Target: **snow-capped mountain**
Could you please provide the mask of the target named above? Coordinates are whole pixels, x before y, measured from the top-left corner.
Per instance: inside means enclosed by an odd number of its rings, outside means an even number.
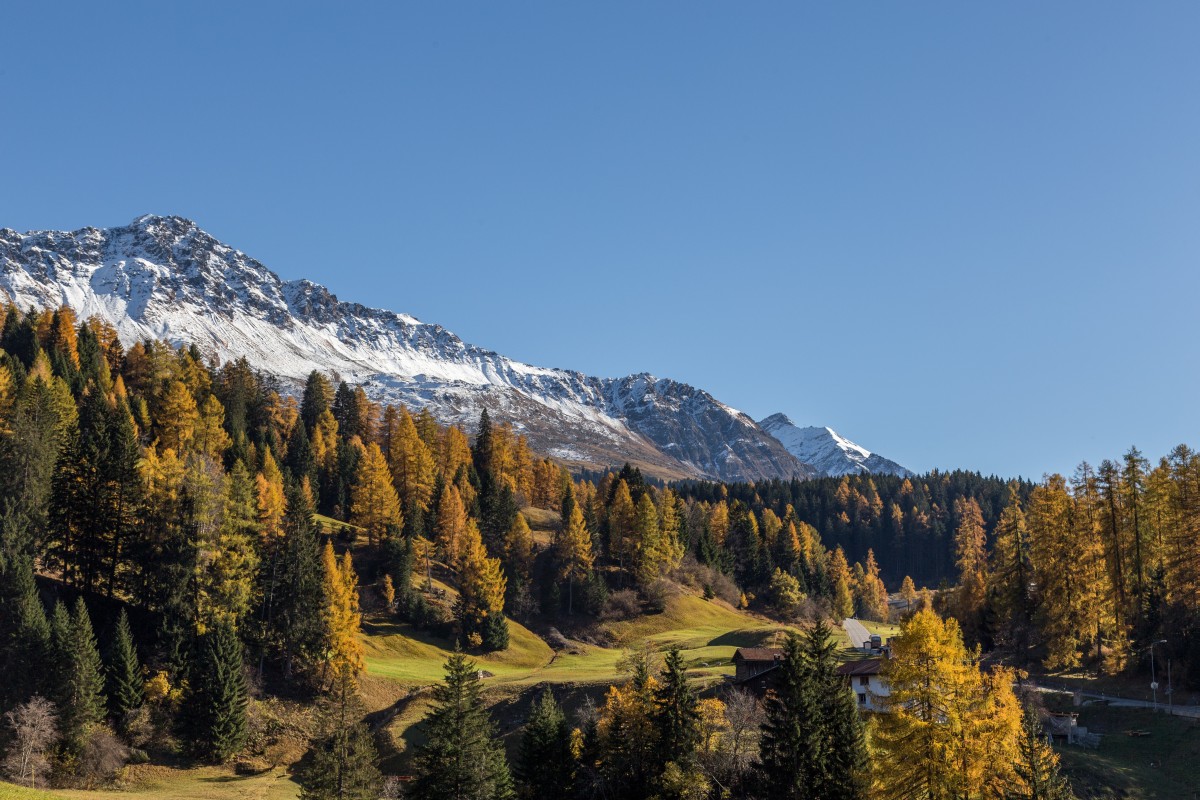
[[[644,374],[615,379],[593,378],[577,372],[531,366],[469,344],[442,327],[401,314],[341,301],[323,287],[305,280],[285,282],[259,262],[215,239],[186,218],[146,215],[123,227],[24,233],[0,228],[0,290],[21,308],[71,306],[82,320],[95,314],[115,326],[125,344],[149,337],[195,346],[223,361],[244,357],[254,366],[297,387],[312,369],[334,372],[349,383],[362,383],[374,397],[429,408],[441,420],[473,428],[482,407],[525,433],[536,450],[578,464],[606,466],[629,460],[664,478],[699,477],[733,480],[812,476],[815,472],[749,418],[696,388]]]
[[[909,475],[913,474],[902,466],[844,438],[829,427],[797,427],[785,414],[777,413],[760,421],[759,426],[782,443],[787,450],[799,460],[810,465],[822,475],[834,477],[858,473]]]

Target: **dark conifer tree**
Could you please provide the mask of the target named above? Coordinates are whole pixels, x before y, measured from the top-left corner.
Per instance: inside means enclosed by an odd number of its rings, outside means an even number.
[[[700,736],[700,716],[695,695],[687,680],[682,654],[678,647],[673,647],[666,656],[660,678],[660,684],[656,692],[656,700],[653,718],[659,739],[657,752],[663,766],[670,761],[682,766],[693,760]]]
[[[1021,785],[1011,787],[1006,800],[1076,800],[1069,784],[1059,770],[1058,758],[1045,738],[1040,717],[1035,707],[1028,703],[1024,705],[1021,735],[1018,744],[1018,757],[1014,766]]]
[[[344,440],[348,440],[354,436],[362,436],[362,426],[357,414],[353,389],[343,380],[337,387],[331,407],[331,411],[338,424],[339,436]]]
[[[260,656],[282,666],[285,679],[299,675],[313,679],[312,669],[323,659],[326,639],[324,619],[325,596],[320,537],[311,522],[313,510],[297,486],[290,482],[286,487],[287,505],[282,542],[273,544],[260,569],[262,606],[258,611]]]
[[[817,796],[831,800],[859,800],[867,795],[868,762],[864,727],[855,696],[838,673],[837,646],[827,625],[822,620],[807,630],[804,637],[804,654],[808,676],[817,700],[817,727],[822,738],[812,744],[813,749],[823,753],[823,759],[814,759],[813,770],[819,790]]]
[[[59,711],[60,732],[69,749],[77,752],[83,745],[94,726],[104,719],[105,707],[103,666],[91,623],[84,601],[80,597],[76,602],[74,614],[70,614],[62,603],[56,604],[51,625],[51,662],[54,668],[53,696]]]
[[[25,553],[0,550],[0,675],[5,676],[0,682],[0,707],[11,708],[35,693],[44,693],[50,688],[46,684],[50,638],[50,627],[37,591],[31,558]],[[15,523],[16,515],[7,514],[0,522],[0,529]]]
[[[300,412],[300,417],[310,432],[323,412],[330,409],[333,398],[333,389],[328,379],[318,371],[314,370],[309,374],[302,396]]]
[[[318,472],[307,430],[303,425],[295,425],[288,438],[285,464],[298,484],[305,477],[309,478],[310,484],[314,488],[318,486]]]
[[[532,800],[557,796],[570,796],[574,781],[575,760],[571,750],[571,730],[562,711],[548,687],[534,703],[522,738],[517,769],[520,796]]]
[[[78,432],[61,452],[54,475],[50,511],[53,529],[58,534],[50,553],[52,561],[61,566],[65,581],[88,590],[98,589],[103,581],[111,595],[124,539],[133,522],[135,506],[131,495],[135,492],[138,451],[134,425],[123,401],[111,408],[102,390],[93,385],[84,394],[80,405]]]
[[[507,619],[502,612],[491,613],[484,619],[479,631],[482,642],[482,648],[488,652],[499,652],[508,648],[510,639]]]
[[[319,718],[318,734],[313,743],[310,760],[300,772],[301,800],[376,800],[380,795],[382,778],[378,765],[378,755],[369,730],[362,720],[363,710],[355,699],[352,681],[344,675],[333,697],[325,703]]]
[[[418,753],[415,761],[414,778],[410,791],[414,800],[457,800],[462,797],[482,800],[508,800],[514,796],[513,786],[501,742],[481,697],[482,689],[476,665],[460,653],[454,653],[446,663],[446,679],[433,691],[435,705],[425,718],[427,741]]]
[[[199,639],[196,661],[191,671],[190,694],[185,707],[184,726],[190,749],[196,756],[215,763],[226,762],[243,747],[247,733],[247,709],[248,697],[244,671],[242,646],[231,624],[221,622]]]
[[[107,670],[107,693],[110,712],[119,721],[123,720],[129,713],[140,707],[144,699],[143,682],[135,645],[126,612],[122,608],[109,648]]]
[[[776,692],[769,697],[760,748],[760,778],[762,792],[766,795],[794,800],[856,800],[865,796],[866,754],[862,723],[851,692],[837,673],[836,649],[828,626],[821,620],[801,638],[793,635],[786,642]]]
[[[5,324],[2,337],[0,337],[0,348],[9,353],[20,361],[27,368],[31,367],[41,349],[37,336],[32,317],[32,312],[24,314],[10,312],[5,318]]]
[[[105,359],[95,334],[85,323],[79,327],[77,342],[77,348],[79,360],[79,372],[84,386],[89,381],[93,381],[100,385],[111,385],[108,365]]]
[[[814,800],[824,796],[818,792],[825,771],[827,749],[824,742],[824,725],[819,715],[820,699],[805,657],[804,647],[798,635],[790,635],[785,643],[783,660],[778,669],[775,692],[768,696],[760,746],[760,782],[763,795],[791,800]]]
[[[9,434],[0,437],[0,497],[5,498],[5,507],[26,521],[30,535],[26,540],[30,547],[28,554],[33,557],[34,533],[47,530],[47,510],[55,465],[62,445],[62,437],[57,429],[60,423],[53,404],[50,387],[39,378],[25,381],[18,395],[8,424]],[[45,542],[36,542],[41,547]]]
[[[472,450],[473,462],[477,473],[481,478],[486,472],[490,477],[490,471],[494,446],[492,427],[488,411],[484,407],[480,416],[477,434]]]

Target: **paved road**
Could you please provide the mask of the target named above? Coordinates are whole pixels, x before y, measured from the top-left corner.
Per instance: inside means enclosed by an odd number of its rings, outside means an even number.
[[[1106,701],[1111,707],[1155,708],[1154,702],[1121,697],[1107,694],[1082,691],[1081,696],[1086,699]],[[1160,713],[1169,713],[1176,716],[1196,719],[1200,718],[1200,706],[1192,705],[1179,705],[1169,706],[1165,699],[1160,699],[1156,707]],[[1040,692],[1064,694],[1072,694],[1074,690],[1066,687],[1056,687],[1043,684],[1034,684]]]
[[[852,618],[848,618],[843,620],[842,624],[850,640],[850,646],[861,648],[865,642],[869,641],[870,635],[866,628],[857,620]]]

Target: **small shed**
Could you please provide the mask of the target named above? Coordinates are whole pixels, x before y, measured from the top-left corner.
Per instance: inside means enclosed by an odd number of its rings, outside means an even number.
[[[735,668],[735,681],[741,683],[749,680],[778,666],[783,661],[783,651],[779,648],[739,648],[734,652],[733,661]]]

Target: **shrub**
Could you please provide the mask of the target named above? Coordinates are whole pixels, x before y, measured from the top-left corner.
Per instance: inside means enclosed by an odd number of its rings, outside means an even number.
[[[726,574],[695,560],[694,556],[688,555],[671,576],[676,582],[693,590],[702,592],[706,599],[720,598],[731,605],[737,605],[739,600],[739,590],[731,578]]]
[[[3,763],[5,772],[13,782],[28,786],[36,787],[43,784],[50,768],[48,754],[58,741],[57,714],[54,704],[40,696],[34,696],[28,701],[5,715],[11,729],[11,743]]]
[[[637,617],[641,612],[641,604],[637,592],[631,589],[625,589],[609,594],[600,616],[602,619],[610,621],[622,621]]]
[[[121,768],[125,765],[129,750],[111,731],[100,727],[89,736],[77,761],[77,776],[87,788],[110,783]]]
[[[650,613],[660,613],[665,610],[668,598],[670,596],[672,587],[667,581],[659,579],[642,588],[641,593],[646,609]]]
[[[799,612],[806,597],[801,588],[799,582],[795,577],[776,568],[772,577],[769,588],[772,606],[784,617],[793,617]]]

